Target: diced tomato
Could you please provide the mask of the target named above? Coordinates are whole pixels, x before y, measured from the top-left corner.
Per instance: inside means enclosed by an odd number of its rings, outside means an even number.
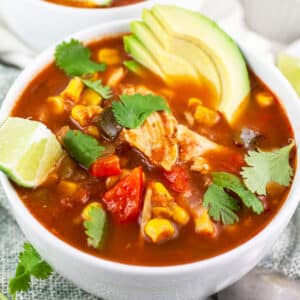
[[[243,154],[239,152],[231,151],[232,150],[228,151],[228,155],[226,152],[226,161],[225,159],[221,161],[221,167],[223,171],[226,171],[231,173],[240,174],[241,168],[241,167],[245,165],[244,154]]]
[[[102,200],[106,204],[107,210],[111,212],[116,220],[122,223],[132,221],[136,221],[138,218],[141,206],[144,182],[143,172],[141,166],[132,170],[130,174],[119,181],[115,186],[105,193]]]
[[[111,156],[103,157],[100,158],[90,166],[90,173],[92,176],[99,177],[104,177],[120,175],[121,174],[120,161],[118,156],[114,155],[109,155]]]
[[[171,171],[164,171],[164,175],[167,180],[170,184],[170,186],[174,191],[179,192],[183,192],[189,189],[189,180],[188,175],[186,171],[183,167],[176,165],[178,166],[174,166]]]

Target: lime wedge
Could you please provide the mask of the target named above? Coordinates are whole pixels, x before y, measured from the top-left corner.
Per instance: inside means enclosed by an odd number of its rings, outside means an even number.
[[[297,58],[283,53],[278,55],[277,65],[279,69],[288,80],[294,88],[296,91],[299,97],[300,97],[300,58]]]
[[[9,117],[2,125],[0,128],[0,169],[9,177],[19,185],[26,187],[36,187],[46,179],[48,175],[63,155],[63,151],[61,146],[57,140],[55,135],[43,124],[39,122],[21,118]]]

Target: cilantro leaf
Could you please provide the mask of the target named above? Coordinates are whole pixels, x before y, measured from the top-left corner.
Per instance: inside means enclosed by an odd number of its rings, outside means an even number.
[[[81,43],[74,39],[72,39],[68,42],[63,42],[56,47],[55,54],[55,61],[58,68],[63,70],[67,75],[72,76],[79,76],[105,70],[106,69],[106,65],[102,63],[100,64],[94,62],[90,59],[91,55],[91,51]]]
[[[116,119],[118,123],[124,127],[133,129],[139,127],[147,118],[151,114],[156,111],[165,111],[170,112],[170,110],[165,99],[159,96],[148,94],[150,95],[133,94],[135,95],[124,95],[120,96],[121,102],[114,102],[112,105],[112,110]]]
[[[63,139],[64,146],[68,152],[74,159],[87,168],[101,156],[105,148],[101,146],[97,140],[89,135],[85,134],[78,130],[69,130],[65,135]]]
[[[33,276],[39,279],[47,279],[51,275],[53,271],[51,267],[44,261],[42,259],[35,249],[34,249],[32,245],[28,243],[24,243],[24,251],[20,253],[19,258],[19,262],[17,266],[16,271],[15,277],[10,279],[9,284],[9,291],[11,295],[15,295],[18,291],[26,291],[30,288],[31,276]]]
[[[109,86],[105,86],[103,85],[101,80],[91,81],[93,80],[83,80],[83,83],[88,87],[100,95],[105,99],[108,99],[112,97],[112,91]]]
[[[290,153],[295,144],[294,141],[292,143],[280,149],[271,152],[255,151],[249,151],[247,156],[246,156],[245,160],[248,165],[247,167],[243,167],[241,174],[244,180],[245,184],[249,190],[260,195],[267,195],[266,189],[269,182],[275,182],[281,185],[286,187],[290,185],[293,174],[293,170],[290,165],[289,161]]]
[[[103,208],[99,205],[90,205],[90,207],[88,207],[87,216],[87,220],[84,221],[84,226],[86,230],[85,232],[88,237],[88,245],[93,247],[97,249],[101,246],[102,238],[103,240],[105,226],[106,222],[106,214]]]
[[[213,184],[209,186],[209,187],[204,196],[204,200],[203,204],[208,210],[209,215],[217,222],[222,221],[223,224],[229,224],[227,225],[233,224],[239,220],[238,216],[235,212],[239,210],[239,206],[236,200],[228,194],[220,186]]]
[[[238,177],[232,174],[224,172],[214,172],[213,174],[212,172],[213,179],[213,183],[220,187],[224,189],[224,188],[230,190],[236,194],[241,200],[246,207],[251,208],[255,213],[259,214],[263,212],[264,211],[264,207],[261,201],[251,192],[245,188]]]

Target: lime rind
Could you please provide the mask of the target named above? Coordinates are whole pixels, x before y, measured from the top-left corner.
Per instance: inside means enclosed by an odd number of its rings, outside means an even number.
[[[63,151],[54,134],[43,124],[39,122],[26,119],[9,117],[0,128],[0,170],[20,186],[29,187],[35,187],[42,183],[63,155]]]

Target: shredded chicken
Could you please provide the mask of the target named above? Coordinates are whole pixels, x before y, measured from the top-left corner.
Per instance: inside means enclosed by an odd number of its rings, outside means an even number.
[[[142,85],[136,85],[138,86],[131,84],[122,84],[124,85],[120,85],[119,89],[120,87],[121,94],[132,95],[137,94],[146,95],[151,94],[155,94],[153,91],[146,87]]]
[[[175,137],[175,133],[177,122],[173,116],[165,112],[157,113],[157,112],[150,115],[141,127],[134,129],[123,129],[122,134],[124,140],[128,142],[131,146],[136,148],[144,154],[153,164],[158,165],[169,171],[176,162],[178,157],[178,148]]]

